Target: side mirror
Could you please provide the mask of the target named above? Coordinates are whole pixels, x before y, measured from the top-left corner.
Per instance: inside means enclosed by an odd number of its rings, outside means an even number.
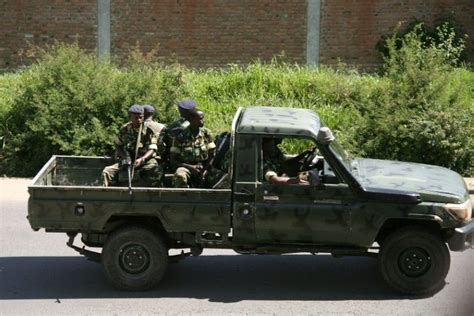
[[[317,135],[317,141],[322,144],[330,144],[335,138],[332,132],[328,127],[324,126],[320,128]]]

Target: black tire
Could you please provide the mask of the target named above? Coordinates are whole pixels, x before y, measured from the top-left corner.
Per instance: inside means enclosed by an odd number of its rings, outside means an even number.
[[[123,228],[113,232],[107,240],[103,248],[102,257],[102,262],[108,279],[115,287],[122,290],[137,291],[141,291],[150,289],[156,286],[161,280],[166,270],[168,263],[168,250],[161,237],[157,234],[145,228],[137,226]]]
[[[379,267],[385,281],[394,289],[400,292],[413,295],[431,295],[437,292],[443,288],[445,284],[445,278],[449,270],[450,264],[450,256],[449,251],[445,243],[437,236],[421,227],[407,227],[398,230],[389,235],[384,241],[379,256]]]

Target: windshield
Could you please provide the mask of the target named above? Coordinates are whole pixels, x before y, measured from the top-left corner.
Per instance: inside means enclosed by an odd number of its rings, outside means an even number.
[[[335,140],[334,139],[329,146],[331,150],[337,158],[338,160],[342,162],[348,171],[352,171],[351,164],[351,159],[346,152],[339,143]]]

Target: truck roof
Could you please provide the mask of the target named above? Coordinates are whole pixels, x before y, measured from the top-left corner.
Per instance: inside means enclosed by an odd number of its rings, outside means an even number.
[[[307,109],[295,108],[260,106],[250,106],[242,110],[240,122],[237,127],[237,133],[266,134],[288,136],[311,136],[316,137],[321,126],[321,121],[318,115],[312,111]]]

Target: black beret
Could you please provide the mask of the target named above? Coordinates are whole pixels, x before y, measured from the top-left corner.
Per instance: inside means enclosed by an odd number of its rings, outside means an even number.
[[[144,105],[143,106],[144,112],[147,113],[153,113],[155,112],[155,108],[152,105],[146,104]]]
[[[135,104],[131,106],[128,110],[129,113],[139,114],[143,114],[144,112],[144,110],[142,106],[137,104]]]
[[[178,101],[178,107],[185,110],[191,110],[195,109],[197,104],[196,103],[194,100],[190,99],[185,99]]]

